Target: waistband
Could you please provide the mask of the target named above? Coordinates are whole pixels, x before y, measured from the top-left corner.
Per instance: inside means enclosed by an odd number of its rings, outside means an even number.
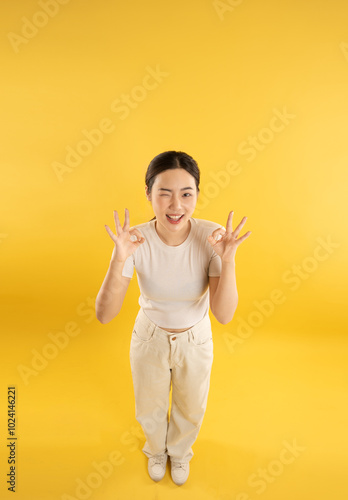
[[[210,318],[208,313],[197,323],[190,328],[181,332],[169,332],[161,328],[151,321],[142,308],[140,308],[136,318],[134,322],[144,328],[148,329],[155,330],[167,337],[184,335],[190,332],[197,333],[201,331],[206,330],[207,328],[211,329],[211,323]]]

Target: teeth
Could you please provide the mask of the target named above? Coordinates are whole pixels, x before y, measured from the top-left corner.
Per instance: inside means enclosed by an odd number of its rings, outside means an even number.
[[[173,220],[178,220],[181,216],[182,215],[176,216],[172,216],[168,215],[169,218]]]

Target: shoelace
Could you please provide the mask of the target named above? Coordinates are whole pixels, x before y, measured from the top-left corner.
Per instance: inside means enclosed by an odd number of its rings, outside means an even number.
[[[176,469],[180,469],[180,468],[184,470],[185,471],[186,471],[187,465],[186,463],[173,463],[173,467]]]
[[[163,455],[159,456],[151,457],[150,464],[151,462],[151,466],[158,464],[162,466],[164,466],[165,463],[167,459],[167,456]]]

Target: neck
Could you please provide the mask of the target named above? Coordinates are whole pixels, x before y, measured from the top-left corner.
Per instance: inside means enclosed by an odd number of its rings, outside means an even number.
[[[159,225],[157,219],[155,222],[155,228],[158,235],[163,242],[169,246],[178,246],[184,242],[190,234],[191,228],[191,221],[188,221],[186,225],[181,230],[181,231],[174,234],[169,232]]]

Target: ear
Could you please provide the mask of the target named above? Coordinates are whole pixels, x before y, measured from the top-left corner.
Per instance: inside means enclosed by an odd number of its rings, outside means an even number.
[[[147,185],[145,185],[145,191],[146,197],[148,201],[151,201],[151,194],[149,193]]]

